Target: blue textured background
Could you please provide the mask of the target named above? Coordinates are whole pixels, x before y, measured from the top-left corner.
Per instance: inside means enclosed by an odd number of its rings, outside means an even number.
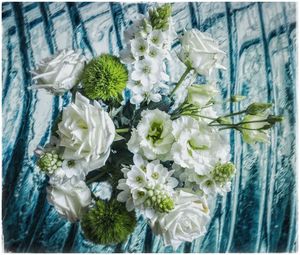
[[[191,244],[187,243],[180,246],[176,252],[291,252],[297,250],[296,244],[295,129],[296,19],[295,3],[173,3],[173,16],[178,33],[185,27],[195,27],[210,34],[219,41],[223,50],[228,52],[227,65],[228,69],[218,73],[218,84],[224,97],[237,93],[247,95],[248,99],[240,105],[231,105],[228,110],[234,111],[244,107],[251,101],[270,101],[275,103],[274,112],[285,116],[285,122],[271,131],[270,145],[260,145],[250,146],[242,142],[239,134],[233,132],[230,134],[232,158],[239,169],[232,185],[232,191],[227,196],[217,198],[212,209],[212,219],[205,237],[195,241]],[[164,248],[161,239],[153,236],[150,229],[141,218],[133,235],[123,245],[111,246],[94,245],[84,240],[78,224],[71,224],[59,217],[53,207],[47,203],[45,189],[47,181],[35,166],[33,151],[38,144],[43,145],[48,141],[51,127],[60,110],[70,101],[69,96],[53,97],[42,91],[33,92],[26,89],[31,82],[30,71],[40,60],[64,48],[81,48],[88,57],[96,56],[102,52],[117,54],[122,47],[124,24],[134,13],[147,11],[147,4],[102,3],[3,3],[2,9],[3,29],[2,63],[3,151],[3,200],[2,205],[5,248],[7,251],[30,252],[162,252],[172,252],[172,248]]]

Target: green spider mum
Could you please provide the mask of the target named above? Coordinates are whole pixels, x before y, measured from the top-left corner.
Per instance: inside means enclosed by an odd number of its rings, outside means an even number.
[[[119,202],[115,199],[108,201],[98,200],[93,208],[88,211],[83,217],[81,221],[81,226],[83,230],[85,237],[91,241],[95,243],[104,245],[115,244],[119,243],[126,240],[128,236],[132,233],[135,227],[136,223],[136,217],[134,211],[128,212],[124,204]]]
[[[84,94],[89,98],[98,100],[101,99],[104,101],[112,100],[113,101],[120,99],[122,92],[126,85],[128,78],[128,72],[125,66],[120,61],[118,57],[107,54],[103,54],[98,57],[91,60],[85,67],[82,74],[81,79]]]

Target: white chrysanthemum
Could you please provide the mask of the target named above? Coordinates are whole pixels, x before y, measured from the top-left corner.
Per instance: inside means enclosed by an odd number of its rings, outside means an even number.
[[[53,56],[49,58],[45,59],[39,63],[36,70],[32,71],[33,76],[32,80],[36,83],[29,88],[36,89],[45,89],[50,92],[56,94],[61,94],[71,89],[76,84],[77,80],[83,69],[86,61],[86,57],[82,55],[71,50],[64,50]]]
[[[62,120],[58,125],[58,133],[60,137],[60,146],[64,146],[63,158],[69,160],[77,160],[84,159],[87,161],[92,161],[97,160],[98,168],[104,165],[110,151],[110,147],[115,137],[115,128],[113,122],[107,112],[105,112],[99,103],[95,101],[90,105],[90,101],[79,93],[76,94],[75,102],[70,105],[63,110]]]
[[[153,110],[146,110],[142,112],[142,118],[137,126],[137,128],[132,130],[131,137],[128,143],[128,148],[131,152],[136,153],[140,153],[148,159],[153,160],[158,158],[164,160],[168,155],[172,145],[174,138],[172,134],[172,122],[168,114],[157,109]]]
[[[222,162],[227,161],[229,154],[229,148],[228,144],[225,144],[223,139],[219,132],[208,126],[205,122],[201,122],[187,116],[183,116],[173,122],[173,134],[176,140],[172,147],[171,152],[174,162],[184,168],[193,169],[197,174],[204,175],[208,173],[220,159]]]

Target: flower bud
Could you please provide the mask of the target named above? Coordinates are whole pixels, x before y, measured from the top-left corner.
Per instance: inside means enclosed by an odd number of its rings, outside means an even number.
[[[218,163],[217,164],[213,170],[212,172],[212,176],[215,181],[219,183],[224,184],[229,181],[235,172],[235,167],[233,163],[229,162],[224,164]]]
[[[53,150],[54,151],[44,153],[42,154],[37,162],[38,167],[43,171],[44,171],[51,174],[60,167],[62,166],[62,159],[60,159],[58,154],[57,152]]]
[[[253,103],[249,105],[246,110],[246,113],[251,115],[255,115],[263,113],[273,105],[270,103]]]
[[[230,101],[233,102],[238,102],[242,101],[247,98],[246,96],[238,95],[233,95],[235,96],[231,96]]]
[[[155,9],[150,9],[149,12],[149,16],[150,22],[154,30],[155,29],[166,31],[169,27],[169,19],[171,15],[172,9],[171,4],[165,4]]]
[[[275,124],[276,122],[280,122],[284,120],[284,117],[283,116],[269,115],[267,119],[267,121],[271,124]]]
[[[216,121],[220,124],[232,124],[231,120],[229,119],[231,118],[225,117],[219,117],[219,119],[218,117]]]

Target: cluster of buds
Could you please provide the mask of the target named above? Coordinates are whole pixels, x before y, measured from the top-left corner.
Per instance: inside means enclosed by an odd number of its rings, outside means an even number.
[[[147,207],[151,207],[157,211],[163,213],[167,213],[174,209],[174,202],[173,200],[165,190],[157,188],[151,188],[147,190],[147,193],[148,197],[146,200],[144,204]]]
[[[149,18],[153,29],[164,30],[162,31],[168,30],[169,26],[169,17],[170,19],[172,9],[171,8],[171,4],[165,4],[155,9],[150,9],[149,12]]]
[[[42,154],[37,162],[38,167],[43,171],[44,171],[50,174],[54,173],[56,170],[62,166],[62,160],[59,156],[57,152],[54,150],[50,152],[46,152]]]
[[[212,173],[211,173],[213,178],[216,183],[223,184],[227,183],[233,176],[235,172],[235,165],[230,162],[224,164],[218,163],[212,171]]]

